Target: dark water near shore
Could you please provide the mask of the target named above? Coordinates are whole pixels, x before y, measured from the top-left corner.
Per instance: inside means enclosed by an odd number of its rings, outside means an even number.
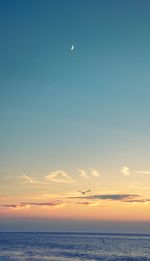
[[[80,260],[89,261],[89,260],[94,261],[100,260],[107,261],[146,261],[150,260],[150,236],[146,235],[137,235],[115,234],[92,234],[60,233],[0,233],[0,260],[3,261],[44,261],[48,260],[53,261],[82,261]]]

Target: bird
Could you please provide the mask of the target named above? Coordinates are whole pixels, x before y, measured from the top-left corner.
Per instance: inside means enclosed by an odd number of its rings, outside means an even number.
[[[73,51],[75,47],[74,46],[73,44],[71,47],[71,51]]]
[[[77,190],[79,191],[77,192],[79,192],[83,195],[87,195],[85,194],[91,191],[91,188],[90,190],[84,191]]]

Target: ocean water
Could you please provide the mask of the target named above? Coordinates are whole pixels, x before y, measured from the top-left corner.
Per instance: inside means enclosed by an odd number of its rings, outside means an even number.
[[[56,233],[0,233],[0,260],[3,261],[48,261],[46,260],[53,261],[96,261],[100,260],[107,261],[146,261],[150,260],[150,236],[146,235],[137,235],[115,234],[98,234]]]

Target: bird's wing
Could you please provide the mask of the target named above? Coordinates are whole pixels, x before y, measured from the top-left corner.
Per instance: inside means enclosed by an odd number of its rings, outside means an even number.
[[[87,193],[91,191],[92,190],[89,190],[85,191],[85,193]]]
[[[77,192],[84,193],[82,191],[78,190]]]

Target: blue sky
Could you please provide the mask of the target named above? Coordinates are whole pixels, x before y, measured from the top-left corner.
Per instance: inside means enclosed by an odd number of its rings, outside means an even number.
[[[86,168],[93,166],[110,174],[110,180],[114,179],[113,174],[125,164],[135,169],[150,169],[149,159],[150,147],[149,135],[150,131],[149,113],[150,109],[149,99],[150,95],[150,54],[149,50],[150,42],[150,18],[149,14],[150,2],[146,0],[142,1],[135,0],[123,1],[116,0],[112,1],[96,0],[92,1],[50,0],[2,1],[0,3],[0,29],[1,33],[0,62],[1,75],[0,80],[0,139],[1,147],[0,151],[1,163],[0,176],[11,175],[24,171],[34,176],[41,177],[51,170],[60,169],[65,169],[73,174],[75,169],[81,167]],[[74,51],[70,50],[72,44],[76,47]]]

